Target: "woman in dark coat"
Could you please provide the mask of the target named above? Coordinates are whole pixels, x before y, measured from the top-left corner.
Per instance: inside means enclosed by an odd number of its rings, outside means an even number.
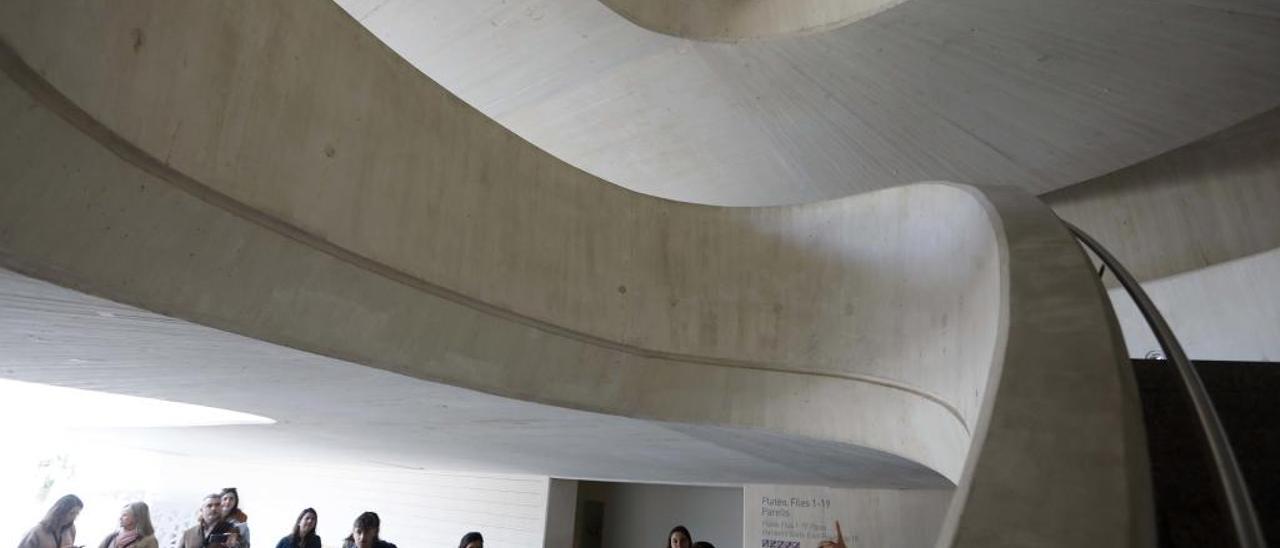
[[[316,511],[312,508],[305,508],[300,514],[295,522],[292,534],[281,539],[275,548],[321,548],[321,539],[315,532],[318,519]]]

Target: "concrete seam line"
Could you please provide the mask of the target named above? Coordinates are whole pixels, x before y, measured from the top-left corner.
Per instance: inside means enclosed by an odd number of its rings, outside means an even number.
[[[886,378],[825,370],[776,367],[756,362],[662,351],[636,346],[573,330],[502,308],[433,283],[340,246],[233,198],[179,171],[143,150],[100,122],[65,95],[23,60],[7,41],[0,40],[0,69],[39,104],[126,162],[201,201],[340,261],[395,282],[463,306],[557,336],[643,358],[746,370],[821,377],[867,383],[908,393],[939,405],[957,420],[967,435],[971,429],[958,409],[937,394]]]

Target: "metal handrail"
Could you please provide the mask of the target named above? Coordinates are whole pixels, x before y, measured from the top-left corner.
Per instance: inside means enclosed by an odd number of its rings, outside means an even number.
[[[1077,239],[1094,252],[1106,267],[1110,269],[1135,303],[1155,335],[1168,360],[1173,363],[1187,391],[1209,445],[1240,546],[1244,548],[1266,548],[1266,543],[1244,479],[1215,409],[1200,377],[1186,356],[1180,344],[1162,316],[1136,280],[1101,244],[1076,226],[1064,220],[1062,222]]]

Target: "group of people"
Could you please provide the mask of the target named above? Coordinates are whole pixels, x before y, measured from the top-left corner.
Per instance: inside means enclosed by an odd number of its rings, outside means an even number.
[[[197,524],[183,532],[179,548],[250,548],[250,532],[246,515],[239,507],[239,495],[235,487],[205,496],[197,513]],[[76,495],[66,495],[56,501],[41,520],[24,537],[17,548],[77,548],[75,521],[83,507],[83,502]],[[142,501],[123,506],[119,519],[119,528],[103,539],[98,548],[159,548],[148,505]],[[379,539],[380,519],[375,512],[364,512],[355,519],[351,533],[345,540],[343,548],[396,548],[395,544]],[[306,508],[297,516],[291,534],[278,540],[275,548],[321,548],[321,540],[316,531],[318,516],[314,508]],[[470,532],[462,537],[458,548],[483,548],[483,536],[477,532]]]
[[[199,507],[197,524],[183,532],[179,548],[250,548],[250,533],[247,516],[239,507],[239,494],[235,488],[226,488],[220,492],[207,495]],[[75,548],[75,521],[83,507],[83,501],[74,495],[66,495],[56,501],[41,520],[24,537],[17,548]],[[111,533],[99,544],[99,548],[159,548],[148,505],[142,501],[124,505],[119,516],[119,528]],[[395,544],[379,539],[380,519],[375,512],[364,512],[355,519],[351,533],[345,540],[343,548],[396,548]],[[321,548],[321,540],[316,531],[318,516],[314,508],[306,508],[297,516],[291,533],[278,541],[275,548]],[[709,541],[694,541],[690,531],[682,525],[677,525],[668,532],[663,548],[716,548]],[[469,532],[461,538],[458,548],[483,548],[483,536],[477,532]],[[837,540],[821,543],[823,548],[844,548],[843,534],[837,521]]]

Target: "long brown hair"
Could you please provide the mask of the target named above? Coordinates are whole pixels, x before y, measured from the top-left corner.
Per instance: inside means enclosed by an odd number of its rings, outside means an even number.
[[[296,519],[292,534],[293,544],[295,548],[304,548],[303,537],[301,534],[300,525],[301,520],[306,514],[310,513],[313,517],[315,524],[307,537],[316,536],[316,528],[318,525],[318,515],[313,508],[307,508],[302,510]]]
[[[41,526],[48,531],[55,533],[72,524],[63,522],[68,514],[74,510],[83,508],[83,502],[76,496],[72,494],[68,494],[58,499],[50,508],[44,517],[40,522]]]
[[[229,494],[233,496],[235,500],[235,504],[226,515],[224,519],[242,522],[247,522],[247,516],[240,507],[241,499],[236,487],[229,487],[223,489],[219,494],[219,500]]]

